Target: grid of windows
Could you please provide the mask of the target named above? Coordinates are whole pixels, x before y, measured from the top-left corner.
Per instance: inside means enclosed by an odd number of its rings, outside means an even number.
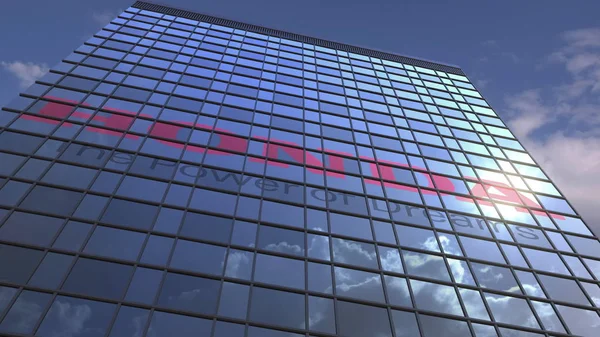
[[[465,76],[329,48],[133,7],[123,13],[0,112],[0,333],[50,335],[68,332],[72,336],[159,336],[176,329],[181,336],[424,336],[593,336],[600,327],[600,243]]]

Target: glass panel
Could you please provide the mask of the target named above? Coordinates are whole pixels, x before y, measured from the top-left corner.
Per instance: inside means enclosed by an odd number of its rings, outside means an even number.
[[[123,295],[130,279],[134,267],[126,265],[89,259],[80,258],[74,266],[62,287],[63,290],[94,296],[103,297],[113,299],[120,299]],[[106,275],[111,275],[107,279]]]
[[[489,306],[496,321],[498,322],[539,329],[539,325],[536,320],[531,309],[525,300],[517,298],[488,293],[484,293],[484,296]]]
[[[219,281],[208,279],[172,273],[168,273],[162,286],[158,301],[158,305],[168,308],[205,314],[215,314],[217,303],[220,285]]]
[[[410,280],[410,283],[415,299],[418,308],[443,313],[464,316],[454,287],[427,282],[414,280]]]
[[[303,295],[261,288],[253,288],[249,319],[259,323],[271,324],[286,327],[304,329],[305,321],[305,299]]]
[[[116,320],[111,330],[109,337],[121,337],[142,336],[149,316],[149,311],[144,309],[122,306],[119,310]]]
[[[0,244],[0,280],[17,283],[25,284],[32,274],[42,259],[43,252],[41,251],[6,245]],[[19,256],[19,263],[15,263],[14,257]]]
[[[33,276],[29,282],[30,285],[54,289],[58,287],[66,274],[73,260],[73,256],[54,253],[48,253],[45,257]]]
[[[166,336],[171,335],[175,331],[177,332],[177,336],[186,337],[209,336],[211,331],[212,321],[205,319],[157,311],[152,315],[152,319],[148,331],[147,336]]]
[[[338,267],[334,267],[335,280],[336,286],[336,291],[338,295],[348,297],[370,301],[385,303],[383,289],[381,282],[381,276],[378,274]]]
[[[335,324],[334,305],[333,300],[329,299],[312,296],[309,296],[308,302],[309,316],[309,330],[328,333],[335,334],[336,330]]]
[[[596,312],[589,310],[575,308],[559,305],[556,306],[556,307],[570,330],[573,334],[589,337],[597,336],[598,327],[600,327],[600,318]]]
[[[551,299],[561,301],[589,306],[590,304],[583,292],[575,281],[566,279],[539,274],[538,277],[545,289]]]
[[[334,261],[342,263],[355,265],[363,267],[377,269],[378,267],[378,263],[374,245],[365,243],[347,240],[344,239],[332,238]]]
[[[354,337],[374,336],[383,337],[392,337],[392,335],[389,318],[386,310],[382,308],[363,305],[341,301],[337,301],[337,316],[339,329],[338,334],[343,336]]]
[[[408,273],[413,275],[435,279],[437,280],[450,281],[450,277],[444,260],[441,256],[437,256],[428,254],[407,251],[403,251],[404,259]]]
[[[105,335],[109,327],[116,305],[112,304],[62,296],[57,297],[37,332],[36,335],[41,336],[66,336],[89,337],[101,337]]]
[[[52,297],[51,294],[42,293],[30,291],[23,291],[19,296],[6,315],[0,325],[0,331],[6,333],[31,334],[40,317],[48,305]]]
[[[300,289],[304,289],[304,263],[303,261],[267,255],[261,254],[256,255],[254,278],[255,281],[273,284],[281,286]]]
[[[245,319],[247,311],[249,295],[249,286],[233,283],[224,282],[221,294],[218,314],[224,316],[241,319]]]
[[[500,291],[522,293],[510,269],[501,267],[477,263],[471,263],[475,275],[481,287],[488,288]]]
[[[441,336],[448,337],[467,337],[472,335],[466,322],[444,318],[425,315],[420,315],[421,326],[423,333],[423,337],[437,337]]]

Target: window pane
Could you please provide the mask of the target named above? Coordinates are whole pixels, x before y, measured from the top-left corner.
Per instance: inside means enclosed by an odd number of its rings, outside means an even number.
[[[63,223],[63,219],[56,218],[20,212],[16,212],[12,214],[0,228],[0,239],[17,242],[35,245],[46,246],[50,244]]]
[[[168,308],[205,314],[214,314],[216,309],[220,285],[219,281],[208,279],[177,274],[172,273],[168,273],[164,282],[158,301],[158,305]]]
[[[449,337],[467,337],[472,335],[466,322],[450,319],[425,315],[420,315],[421,325],[424,337],[436,337],[440,336]]]
[[[285,258],[262,254],[257,254],[256,259],[254,277],[254,281],[267,283],[287,287],[301,289],[305,289],[304,274],[304,262],[299,260]]]
[[[343,336],[354,337],[374,336],[383,337],[392,337],[391,327],[386,309],[347,302],[337,301],[337,314],[339,330],[338,333]]]
[[[336,286],[336,291],[339,296],[351,297],[352,298],[383,303],[385,302],[381,280],[381,276],[378,274],[345,268],[338,267],[334,267]]]
[[[62,288],[64,290],[89,295],[115,299],[119,299],[123,296],[131,275],[133,268],[132,266],[96,260],[80,258],[76,263],[64,284]],[[105,276],[110,274],[110,278]]]
[[[0,280],[17,283],[25,284],[36,268],[41,260],[43,255],[42,251],[35,250],[0,244]],[[18,257],[18,263],[15,263],[15,257]]]
[[[454,287],[414,280],[410,280],[411,285],[417,306],[419,308],[427,310],[462,316],[463,313]]]
[[[68,335],[80,337],[101,337],[105,335],[111,321],[116,305],[112,304],[63,296],[59,296],[55,300],[53,304],[37,332],[36,335],[41,336],[66,336]]]
[[[43,312],[52,298],[52,294],[41,293],[30,291],[23,291],[12,306],[0,325],[0,331],[7,333],[11,333],[28,334],[32,333],[35,326]]]
[[[147,235],[137,232],[129,231],[106,227],[102,226],[98,226],[94,231],[85,248],[84,252],[101,256],[136,261],[146,236]]]
[[[33,276],[29,282],[30,285],[53,289],[57,288],[67,272],[74,258],[73,256],[54,253],[48,253],[45,257]]]
[[[223,270],[226,248],[212,245],[183,240],[179,240],[177,243],[172,256],[170,266],[173,268],[185,269],[197,272],[217,275],[221,275]]]
[[[284,327],[299,328],[304,329],[305,319],[305,299],[303,295],[255,287],[252,294],[251,305],[249,319],[256,322],[276,325]]]
[[[132,307],[122,306],[119,310],[116,320],[111,330],[109,337],[121,337],[142,336],[149,314],[148,310]]]
[[[210,334],[212,322],[209,320],[198,318],[157,311],[152,315],[152,319],[148,331],[147,336],[170,336],[176,331],[177,336],[188,337],[209,336]]]

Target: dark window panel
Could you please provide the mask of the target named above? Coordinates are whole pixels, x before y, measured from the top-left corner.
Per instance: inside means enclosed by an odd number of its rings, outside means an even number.
[[[30,154],[34,152],[42,142],[43,138],[5,131],[0,134],[0,150],[6,150],[24,154]]]
[[[125,300],[151,305],[153,304],[161,282],[163,274],[162,271],[138,267],[135,272],[125,297]]]
[[[50,252],[46,255],[30,280],[28,284],[34,286],[52,289],[57,289],[64,278],[73,261],[74,257],[70,255],[59,254]]]
[[[392,333],[387,311],[382,308],[369,306],[341,301],[337,301],[337,317],[339,330],[338,333],[343,336],[356,337],[371,336],[392,337]]]
[[[181,230],[180,235],[203,240],[213,241],[223,243],[227,243],[229,240],[231,232],[233,219],[213,216],[189,212],[186,216]]]
[[[41,251],[19,247],[0,244],[0,280],[16,283],[25,284],[37,267],[43,256],[43,252]]]
[[[193,317],[174,314],[157,311],[152,315],[148,335],[153,336],[166,336],[171,334],[175,331],[177,331],[177,335],[183,337],[209,336],[210,334],[212,323],[210,320]]]
[[[149,205],[118,199],[113,199],[110,203],[106,211],[102,217],[101,221],[117,225],[139,229],[149,229],[157,213],[157,207]]]
[[[214,328],[213,337],[245,337],[245,326],[240,324],[236,324],[227,322],[217,321]],[[260,333],[259,337],[267,337]],[[250,331],[255,327],[249,327]],[[258,327],[254,329],[259,329]]]
[[[56,218],[20,212],[16,212],[12,214],[0,228],[0,239],[16,242],[35,245],[46,246],[50,245],[64,221],[63,219]]]
[[[220,286],[220,282],[215,280],[177,274],[168,273],[164,281],[157,305],[167,308],[205,314],[214,314],[216,310],[219,291]]]
[[[75,209],[82,197],[82,193],[65,190],[43,186],[36,186],[21,203],[21,207],[32,210],[52,214],[64,216],[69,216]]]
[[[184,240],[178,240],[173,253],[170,264],[171,268],[183,269],[206,274],[221,275],[223,271],[226,248],[218,246],[211,245]],[[201,256],[203,258],[197,258]]]
[[[297,328],[302,327],[305,323],[305,299],[303,295],[262,288],[255,287],[252,293],[251,304],[249,316],[249,320],[259,323],[275,325],[285,327]]]
[[[151,235],[148,239],[143,253],[141,257],[141,262],[151,264],[162,266],[166,266],[168,259],[169,259],[174,240],[173,238],[163,237],[164,236]]]
[[[305,289],[305,284],[304,279],[305,269],[304,262],[299,260],[285,258],[262,254],[258,254],[256,258],[254,276],[254,281],[299,289]]]
[[[129,281],[133,268],[132,266],[90,259],[80,258],[76,263],[73,268],[62,287],[63,290],[93,296],[98,296],[117,300],[123,296]],[[107,279],[106,275],[111,275]]]
[[[55,248],[69,250],[74,251],[78,251],[82,247],[84,242],[87,238],[88,234],[92,227],[92,225],[85,223],[73,221],[69,221],[65,226],[52,246]]]
[[[247,314],[247,309],[248,305],[250,286],[225,282],[221,291],[218,315],[223,316],[240,319],[245,319]]]
[[[146,236],[147,235],[141,233],[106,227],[99,226],[96,227],[89,240],[84,250],[85,253],[114,258],[135,261],[138,256]]]
[[[471,337],[472,335],[466,322],[444,318],[425,315],[420,315],[421,326],[423,333],[423,337],[436,337],[441,335],[451,337]]]

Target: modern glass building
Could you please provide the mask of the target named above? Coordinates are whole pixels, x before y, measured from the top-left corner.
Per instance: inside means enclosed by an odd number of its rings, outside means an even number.
[[[0,112],[0,335],[58,337],[176,336],[187,337],[477,337],[600,336],[600,242],[459,68],[317,39],[137,1]]]

